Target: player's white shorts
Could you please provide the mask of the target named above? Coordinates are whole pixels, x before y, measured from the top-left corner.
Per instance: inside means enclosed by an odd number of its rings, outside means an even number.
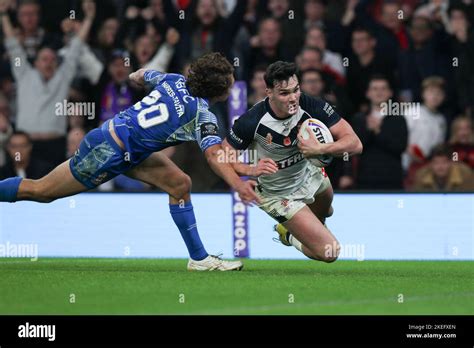
[[[261,199],[261,203],[259,207],[276,220],[281,223],[289,220],[301,209],[306,205],[314,202],[314,196],[323,192],[331,186],[330,180],[323,169],[318,168],[313,175],[308,176],[307,181],[302,184],[300,188],[286,197],[265,196],[257,185],[256,192]]]

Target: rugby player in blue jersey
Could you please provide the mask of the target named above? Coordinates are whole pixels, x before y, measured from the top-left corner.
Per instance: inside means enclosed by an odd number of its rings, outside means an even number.
[[[200,239],[190,197],[191,179],[160,151],[166,148],[187,141],[196,141],[200,146],[211,168],[229,184],[231,188],[238,192],[244,203],[253,203],[259,201],[254,189],[255,182],[241,180],[230,164],[217,160],[222,141],[219,136],[216,116],[209,109],[209,104],[227,100],[234,82],[232,65],[219,53],[209,53],[196,60],[191,66],[187,81],[182,75],[162,73],[151,70],[138,70],[130,75],[130,79],[140,85],[152,87],[151,92],[143,99],[86,135],[75,155],[39,180],[24,179],[20,177],[9,178],[0,182],[0,202],[33,201],[46,203],[92,189],[120,174],[124,174],[130,177],[160,188],[169,194],[170,213],[184,240],[190,255],[187,269],[200,271],[211,270],[240,270],[243,266],[240,261],[226,261],[207,253]]]

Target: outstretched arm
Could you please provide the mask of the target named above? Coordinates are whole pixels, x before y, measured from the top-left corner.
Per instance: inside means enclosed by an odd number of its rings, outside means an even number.
[[[0,17],[2,22],[2,26],[3,32],[6,38],[11,38],[15,36],[13,26],[8,15],[8,12],[9,2],[5,0],[0,0]]]
[[[246,204],[260,203],[259,197],[257,195],[254,190],[254,186],[256,186],[256,182],[251,180],[245,181],[241,180],[233,168],[231,164],[227,163],[221,159],[223,149],[220,143],[209,147],[204,152],[205,156],[212,170],[229,184],[230,187],[238,193],[242,201]]]
[[[4,35],[5,35],[5,46],[8,52],[12,69],[12,73],[17,81],[21,79],[31,67],[30,63],[28,61],[26,53],[24,49],[19,42],[15,35],[14,29],[7,12],[8,10],[8,1],[4,0],[0,0],[0,18]]]
[[[160,71],[167,71],[171,60],[175,51],[175,45],[179,42],[180,36],[178,31],[173,28],[169,28],[166,34],[166,41],[160,47],[154,57],[142,68],[155,70]]]
[[[278,171],[278,167],[276,163],[270,158],[264,158],[260,160],[256,165],[250,165],[239,161],[238,150],[232,147],[225,138],[222,144],[224,153],[230,155],[227,157],[237,160],[233,161],[229,161],[233,168],[239,175],[244,176],[248,176],[257,177],[263,175],[270,175],[275,173]]]
[[[92,0],[84,0],[82,4],[83,11],[85,16],[80,29],[77,34],[77,35],[80,39],[82,42],[86,42],[87,39],[91,29],[96,12],[96,6],[94,1]]]
[[[144,75],[147,70],[145,69],[140,69],[134,72],[129,75],[129,79],[133,82],[142,87],[145,85]]]
[[[151,85],[155,85],[159,83],[166,75],[167,74],[154,70],[150,70],[143,68],[134,72],[129,75],[129,79],[141,87],[143,87],[147,84]]]

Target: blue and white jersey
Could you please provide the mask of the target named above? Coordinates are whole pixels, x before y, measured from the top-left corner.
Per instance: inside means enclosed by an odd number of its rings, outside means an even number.
[[[116,115],[113,121],[117,135],[124,143],[132,163],[147,154],[188,141],[197,141],[203,152],[211,146],[222,143],[218,133],[217,117],[209,110],[208,100],[191,96],[187,88],[184,76],[177,74],[167,74],[152,70],[147,70],[144,75],[145,82],[153,87],[152,91],[144,98],[131,107]]]

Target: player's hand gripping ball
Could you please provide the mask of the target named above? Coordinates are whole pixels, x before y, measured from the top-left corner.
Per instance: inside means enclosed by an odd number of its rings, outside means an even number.
[[[303,122],[300,129],[300,137],[304,140],[309,140],[311,145],[311,137],[317,141],[313,143],[312,150],[314,150],[317,154],[310,154],[306,156],[309,161],[313,164],[318,167],[325,167],[329,165],[334,157],[330,156],[331,155],[318,154],[317,146],[318,142],[322,144],[326,144],[334,142],[332,135],[330,131],[324,123],[319,120],[315,119],[308,119]],[[313,138],[310,133],[310,131],[314,136]]]

